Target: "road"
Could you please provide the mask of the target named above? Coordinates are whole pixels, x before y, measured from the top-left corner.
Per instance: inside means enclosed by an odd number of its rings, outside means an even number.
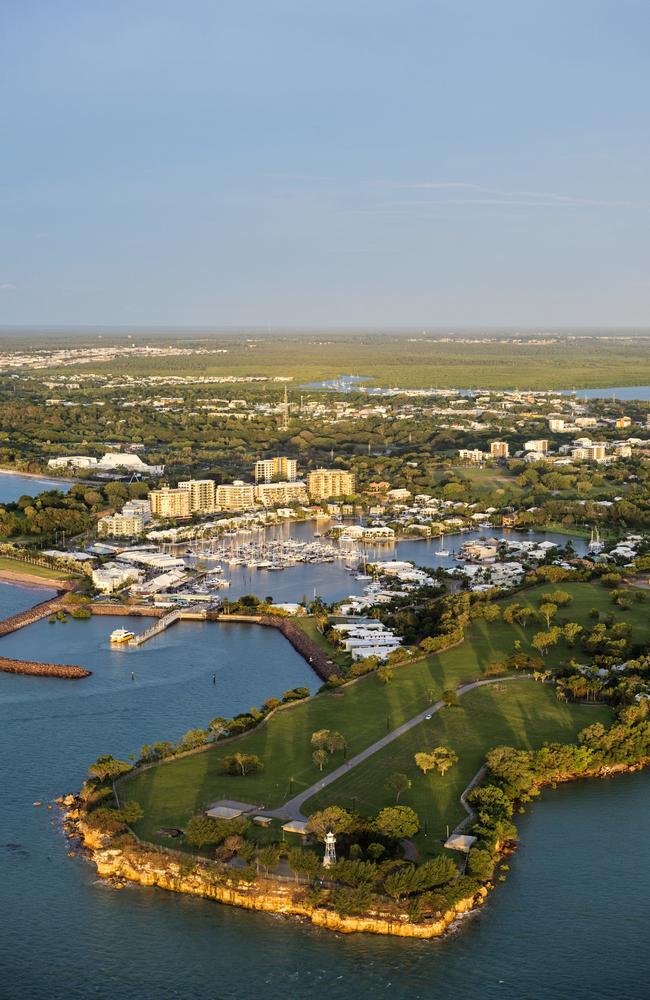
[[[304,821],[306,818],[302,812],[302,806],[310,798],[346,774],[355,767],[425,720],[427,716],[432,715],[444,708],[446,704],[443,700],[439,700],[396,728],[311,786],[290,799],[280,807],[274,810],[264,810],[264,814],[285,820],[293,820]],[[459,697],[474,689],[488,685],[526,679],[530,679],[528,674],[479,680],[461,685],[456,692]]]

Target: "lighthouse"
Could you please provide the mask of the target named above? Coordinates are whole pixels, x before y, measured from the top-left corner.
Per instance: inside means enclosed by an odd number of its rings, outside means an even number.
[[[323,860],[323,867],[330,867],[336,863],[336,853],[335,849],[336,839],[334,835],[331,831],[327,831],[325,838],[325,852]]]

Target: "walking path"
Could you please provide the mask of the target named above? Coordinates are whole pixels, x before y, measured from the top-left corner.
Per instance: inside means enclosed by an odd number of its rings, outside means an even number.
[[[353,768],[429,717],[442,709],[446,704],[443,700],[439,700],[374,743],[313,785],[293,797],[282,806],[274,810],[264,810],[264,814],[282,819],[304,821],[306,818],[302,812],[302,806],[310,798],[346,774]],[[456,691],[459,697],[472,690],[483,686],[525,679],[529,679],[530,675],[520,675],[479,680],[461,685]]]

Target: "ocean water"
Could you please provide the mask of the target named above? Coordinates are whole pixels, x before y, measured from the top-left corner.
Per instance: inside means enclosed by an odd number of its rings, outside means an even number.
[[[647,930],[650,923],[650,772],[569,786],[547,793],[520,822],[522,843],[506,882],[491,895],[487,906],[442,940],[419,942],[362,935],[344,936],[313,929],[309,924],[272,915],[256,914],[136,885],[117,891],[98,881],[90,863],[68,855],[57,809],[46,808],[55,795],[79,788],[87,764],[101,752],[127,753],[153,738],[174,738],[215,714],[240,710],[298,683],[317,684],[309,669],[278,633],[243,625],[178,624],[140,650],[110,650],[106,635],[120,620],[99,619],[62,625],[43,622],[0,640],[0,652],[85,663],[95,671],[91,679],[74,681],[0,675],[0,786],[2,797],[0,848],[0,1000],[226,1000],[262,996],[267,1000],[330,998],[441,998],[457,1000],[647,1000],[650,969]],[[1,614],[42,598],[43,591],[0,587]]]
[[[70,488],[71,483],[68,481],[44,477],[29,476],[0,471],[0,503],[4,504],[17,501],[22,495],[35,496],[44,491],[57,490],[67,493]]]

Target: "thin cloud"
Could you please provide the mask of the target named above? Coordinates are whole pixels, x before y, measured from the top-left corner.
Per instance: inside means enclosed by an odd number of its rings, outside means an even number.
[[[17,290],[17,286],[12,283],[7,282],[3,283],[0,283],[0,291],[9,291],[9,292]]]
[[[441,192],[448,191],[466,192],[470,197],[438,198],[416,202],[412,200],[394,201],[385,203],[393,206],[414,204],[423,205],[466,205],[505,206],[509,205],[531,207],[629,207],[635,203],[625,200],[611,200],[589,199],[549,192],[543,192],[523,190],[505,190],[463,181],[421,181],[397,186],[405,190]]]

